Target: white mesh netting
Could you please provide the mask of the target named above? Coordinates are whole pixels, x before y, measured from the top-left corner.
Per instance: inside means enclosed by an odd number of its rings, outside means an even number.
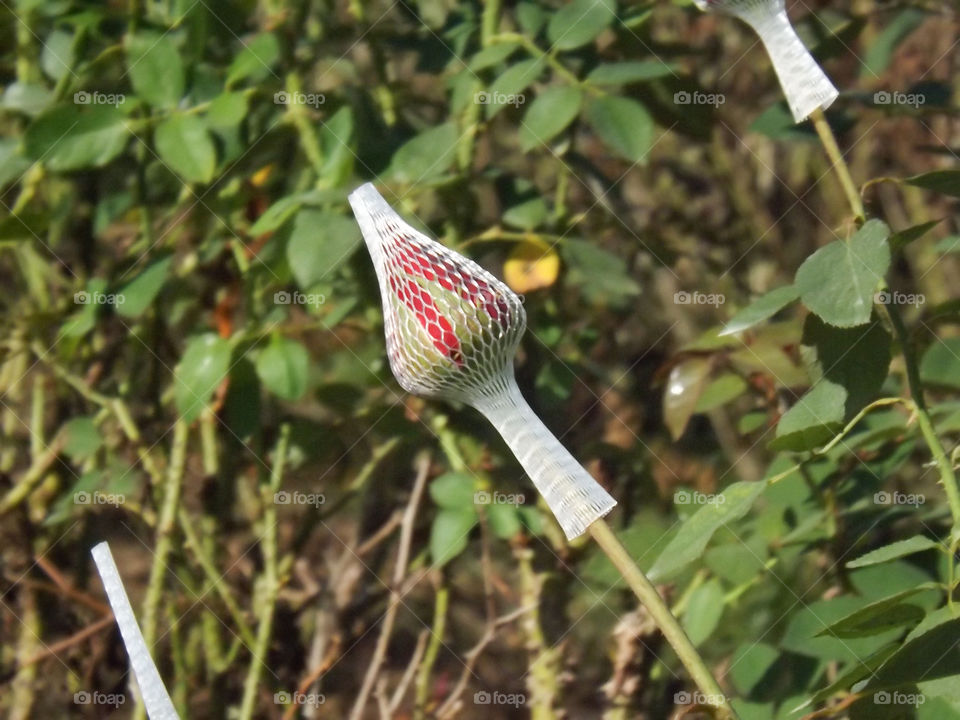
[[[796,122],[804,121],[816,108],[828,108],[838,96],[838,92],[796,33],[785,11],[784,0],[694,0],[701,10],[721,12],[736,16],[751,25],[757,33],[767,51]]]
[[[426,237],[403,221],[369,183],[352,192],[350,201],[374,264],[381,290],[388,355],[391,369],[403,388],[415,394],[468,403],[483,413],[500,432],[550,507],[569,539],[582,534],[588,525],[614,507],[616,502],[577,462],[531,410],[516,387],[512,361],[525,327],[526,315],[518,295],[476,263]]]

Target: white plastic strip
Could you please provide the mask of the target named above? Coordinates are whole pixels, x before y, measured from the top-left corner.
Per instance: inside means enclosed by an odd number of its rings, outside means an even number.
[[[180,720],[147,647],[125,590],[112,554],[107,543],[103,542],[95,546],[91,551],[124,642],[136,680],[140,688],[144,704],[150,720]]]
[[[838,92],[796,33],[785,12],[781,10],[777,14],[758,17],[744,17],[753,26],[767,50],[796,123],[806,119],[816,109],[829,107],[838,96]]]

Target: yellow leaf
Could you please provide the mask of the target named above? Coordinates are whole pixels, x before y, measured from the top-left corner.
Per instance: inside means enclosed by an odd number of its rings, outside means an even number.
[[[274,167],[272,164],[268,164],[255,172],[251,177],[251,184],[255,187],[262,187],[273,173]]]
[[[523,293],[550,286],[555,282],[558,276],[560,265],[560,260],[556,251],[542,244],[531,242],[520,242],[511,252],[504,264],[504,276],[507,283],[515,292]]]

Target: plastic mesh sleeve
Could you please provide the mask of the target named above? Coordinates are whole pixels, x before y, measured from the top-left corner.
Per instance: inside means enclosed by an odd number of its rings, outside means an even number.
[[[140,689],[146,711],[150,720],[180,720],[178,715],[149,652],[130,603],[111,552],[106,541],[95,546],[91,551],[124,642],[137,683]]]
[[[837,90],[798,36],[786,13],[783,0],[696,0],[696,4],[703,10],[721,12],[733,15],[748,23],[758,34],[769,56],[795,121],[799,123],[810,115],[815,109],[829,107],[838,96]]]
[[[513,379],[507,393],[477,405],[477,409],[483,413],[499,432],[553,512],[568,539],[572,539],[582,534],[592,522],[610,512],[617,503],[573,457],[536,415],[523,398]]]
[[[522,304],[516,293],[477,264],[429,238],[405,223],[369,183],[352,192],[349,199],[375,267],[381,293],[388,355],[391,369],[403,389],[415,394],[463,402],[480,410],[498,429],[544,497],[569,539],[581,534],[589,524],[609,511],[616,503],[553,436],[524,401],[514,381],[513,360],[527,320]]]

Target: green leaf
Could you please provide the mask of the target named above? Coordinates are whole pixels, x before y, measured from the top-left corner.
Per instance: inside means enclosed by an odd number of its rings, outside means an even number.
[[[116,107],[107,105],[68,106],[55,107],[37,118],[26,130],[24,140],[27,155],[55,171],[67,171],[104,166],[122,152],[129,138],[124,116]]]
[[[66,422],[61,429],[65,437],[65,443],[63,447],[63,452],[74,461],[81,461],[93,455],[103,444],[103,439],[93,419],[89,417],[78,417]]]
[[[389,172],[399,181],[409,183],[418,183],[442,174],[448,169],[454,158],[459,135],[458,129],[454,123],[446,123],[426,130],[408,141],[395,152],[392,159]]]
[[[654,121],[644,106],[632,99],[614,96],[604,96],[588,102],[586,116],[587,120],[607,147],[629,162],[638,163],[642,161],[652,145],[654,130]]]
[[[261,410],[261,385],[254,366],[247,358],[243,357],[230,368],[230,382],[222,413],[222,419],[226,427],[237,438],[249,444],[248,439],[260,431],[263,416]]]
[[[247,97],[245,93],[239,92],[224,92],[214,98],[211,102],[205,114],[205,118],[209,127],[213,129],[227,129],[237,127],[243,120],[247,112]]]
[[[934,548],[942,548],[941,544],[934,540],[922,535],[917,535],[910,538],[889,544],[869,552],[846,564],[846,568],[853,569],[878,564]]]
[[[276,36],[268,32],[259,35],[246,44],[230,65],[227,71],[226,86],[230,87],[239,81],[247,78],[256,81],[274,74],[271,69],[272,65],[280,58],[280,48]]]
[[[477,516],[473,508],[465,510],[444,509],[437,513],[431,528],[430,545],[431,558],[435,566],[441,566],[458,556],[467,546],[470,531],[477,522]]]
[[[193,115],[175,114],[157,125],[155,133],[155,144],[157,152],[161,159],[165,163],[186,182],[207,183],[213,179],[216,167],[216,150],[206,126],[202,120]]]
[[[58,81],[70,72],[75,61],[74,54],[74,45],[76,37],[73,33],[58,29],[54,29],[41,44],[43,48],[41,56],[41,65],[45,73],[51,78]]]
[[[724,594],[722,585],[718,579],[712,578],[702,585],[698,587],[690,594],[683,618],[682,624],[693,645],[699,645],[711,636],[719,623],[724,610]]]
[[[513,64],[493,81],[486,92],[479,93],[475,100],[485,105],[485,116],[489,121],[508,105],[519,106],[525,104],[526,98],[523,92],[541,76],[544,66],[544,61],[538,58],[525,60]]]
[[[28,159],[20,155],[20,143],[18,139],[10,138],[0,138],[0,188],[12,180],[18,177],[32,165]]]
[[[944,170],[925,173],[905,179],[908,184],[955,197],[960,197],[960,171],[954,170]]]
[[[579,113],[583,94],[578,88],[560,86],[550,88],[538,95],[526,112],[519,131],[520,146],[525,152],[548,142],[565,129]]]
[[[52,93],[42,84],[29,84],[14,82],[7,86],[0,101],[0,107],[13,111],[21,112],[32,117],[40,114],[50,105],[54,98]],[[79,91],[75,96],[75,100],[84,97]]]
[[[919,605],[904,602],[904,600],[920,592],[934,590],[937,586],[930,583],[896,593],[881,600],[870,603],[839,619],[817,633],[817,636],[830,636],[840,638],[852,638],[867,637],[908,625],[913,626],[920,622],[926,613]]]
[[[917,225],[895,233],[890,237],[889,242],[892,252],[898,252],[912,242],[918,239],[924,235],[935,226],[941,222],[941,220],[935,220]]]
[[[597,85],[619,86],[634,83],[647,81],[675,74],[676,67],[660,60],[648,60],[646,61],[630,61],[600,64],[591,71],[587,77],[587,82]]]
[[[695,560],[701,557],[711,538],[715,532],[729,523],[744,516],[749,510],[766,486],[766,482],[738,482],[727,487],[713,502],[702,506],[682,524],[679,530],[659,556],[648,574],[651,580],[659,582],[674,576]]]
[[[876,288],[886,273],[890,263],[890,251],[887,241],[890,229],[879,220],[869,220],[849,241],[835,241],[815,252],[801,265],[796,274],[795,283],[803,303],[826,322],[839,327],[851,327],[869,322]]]
[[[876,673],[868,686],[870,689],[880,687],[897,687],[922,681],[960,675],[960,648],[957,644],[957,638],[960,638],[960,618],[955,618],[936,627],[921,635],[908,640]]]
[[[777,427],[777,438],[769,444],[772,449],[797,451],[810,450],[824,443],[840,430],[844,422],[853,416],[876,395],[887,375],[890,359],[891,338],[878,321],[860,327],[840,329],[828,325],[814,315],[809,315],[805,323],[801,351],[814,385],[780,420]]]
[[[762,642],[748,641],[737,649],[733,655],[729,671],[731,681],[736,689],[743,695],[749,695],[779,658],[781,654],[779,650],[773,646]]]
[[[951,235],[941,239],[937,244],[935,248],[938,253],[945,254],[960,252],[960,235]]]
[[[174,398],[175,404],[183,419],[189,422],[196,419],[209,400],[211,396],[226,376],[230,367],[231,347],[227,341],[212,333],[209,333],[195,337],[189,341],[181,359],[174,372]]]
[[[264,387],[282,399],[293,401],[302,397],[307,387],[309,368],[309,355],[301,343],[276,335],[267,347],[262,350],[256,360],[256,371]]]
[[[501,220],[506,225],[524,230],[532,230],[544,223],[548,216],[548,208],[543,198],[535,197],[531,199],[508,208],[503,214]],[[547,254],[538,244],[539,257]]]
[[[732,401],[747,391],[748,386],[746,382],[741,376],[734,373],[724,373],[708,384],[704,389],[698,401],[695,409],[695,413],[705,413]]]
[[[520,27],[530,36],[535,36],[546,23],[549,15],[546,9],[536,2],[519,2],[516,7],[515,14]]]
[[[300,209],[304,201],[301,194],[284,197],[270,205],[267,209],[254,223],[248,230],[249,235],[256,237],[265,233],[274,231],[281,226]]]
[[[896,49],[905,38],[910,34],[928,17],[927,13],[915,8],[907,8],[899,13],[872,42],[861,60],[860,80],[873,81],[886,71]]]
[[[720,333],[721,337],[741,332],[768,319],[799,297],[800,291],[796,286],[790,285],[774,289],[758,298],[734,315]]]
[[[173,258],[170,257],[154,262],[128,283],[120,288],[118,292],[117,312],[124,317],[134,318],[142,315],[155,299],[166,280],[167,274]],[[122,296],[123,302],[118,301]]]
[[[775,140],[792,141],[816,141],[815,131],[810,127],[810,123],[797,124],[785,102],[777,102],[758,116],[749,127],[749,131],[765,135]]]
[[[138,96],[154,107],[169,108],[176,107],[184,93],[185,82],[183,65],[174,40],[170,34],[159,34],[151,32],[140,32],[125,37],[128,73],[133,87]]]
[[[616,0],[572,0],[553,13],[547,28],[547,36],[553,49],[563,51],[577,48],[590,42],[611,24],[616,14]]]
[[[919,368],[921,381],[928,385],[960,389],[960,338],[956,337],[943,339],[936,336],[935,340],[924,353]]]
[[[305,208],[297,213],[287,247],[287,258],[295,278],[302,289],[307,290],[322,280],[329,279],[332,272],[350,257],[359,246],[361,237],[357,224],[350,218],[330,211]]]
[[[504,42],[495,44],[482,49],[471,58],[468,64],[469,69],[475,73],[493,66],[497,65],[506,59],[521,46],[520,43],[512,42],[508,43]]]
[[[619,307],[625,305],[631,298],[640,294],[640,286],[628,271],[622,258],[589,242],[577,239],[568,239],[561,243],[560,249],[567,268],[567,282],[580,287],[580,291],[589,302],[600,305],[607,304]],[[604,281],[600,284],[595,280],[602,277]]]
[[[434,479],[429,486],[429,493],[434,502],[442,508],[456,510],[475,510],[475,482],[473,476],[464,472],[448,472]]]
[[[485,506],[486,518],[493,533],[499,538],[509,540],[521,532],[523,527],[517,507],[513,505],[504,503],[496,503]]]
[[[319,139],[325,159],[321,174],[330,187],[340,187],[350,180],[353,172],[356,156],[351,144],[354,133],[354,114],[349,105],[344,105],[325,121],[319,132]]]

